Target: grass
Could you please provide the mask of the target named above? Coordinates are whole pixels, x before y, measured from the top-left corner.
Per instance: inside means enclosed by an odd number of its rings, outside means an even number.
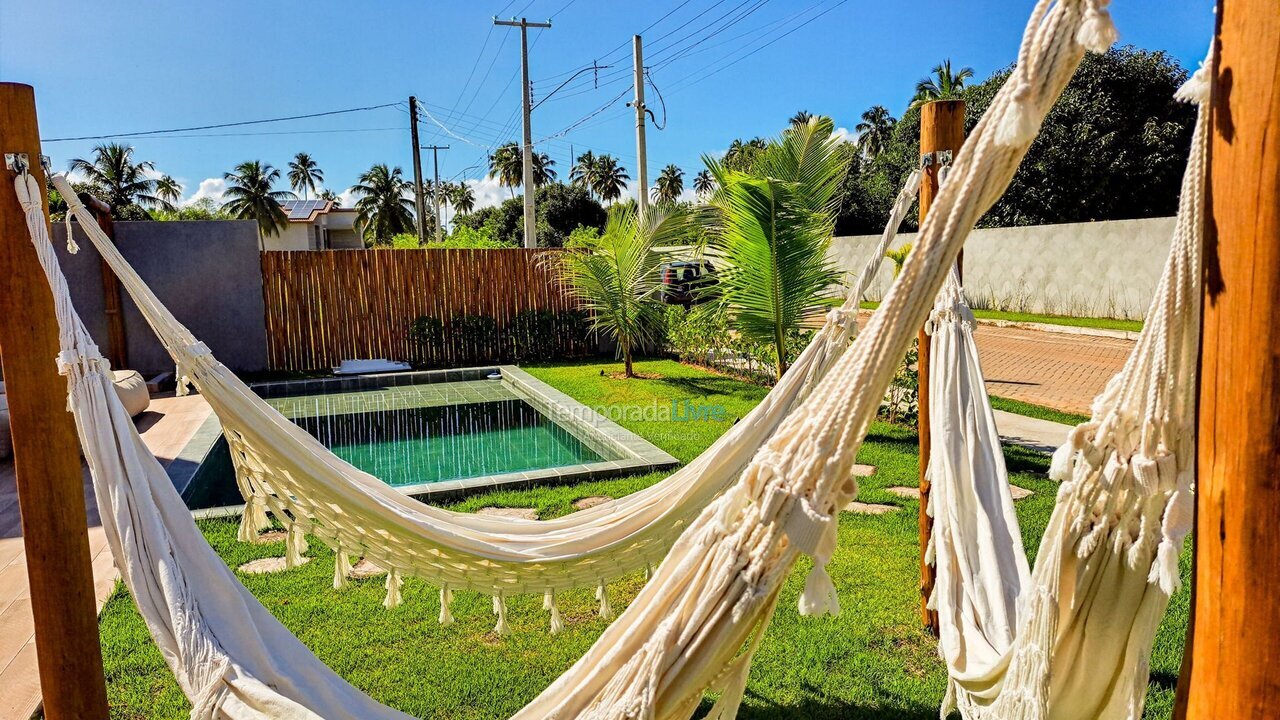
[[[344,591],[331,590],[332,553],[313,541],[309,554],[315,559],[295,572],[266,576],[241,576],[242,582],[292,631],[338,673],[382,702],[419,717],[484,720],[510,717],[573,663],[605,629],[589,589],[566,594],[560,598],[567,622],[566,633],[551,638],[539,596],[512,598],[509,619],[515,633],[496,637],[488,597],[460,592],[454,606],[457,625],[440,628],[436,590],[413,578],[404,581],[405,604],[391,612],[382,608],[382,580],[354,582]],[[882,516],[840,515],[840,545],[829,567],[845,612],[836,619],[801,618],[795,608],[808,565],[798,566],[786,584],[778,613],[754,663],[742,718],[935,718],[945,689],[945,671],[937,656],[935,641],[922,630],[917,619],[918,503],[888,494],[885,487],[915,484],[918,470],[913,432],[877,422],[860,452],[860,461],[877,466],[876,475],[862,480],[861,500],[901,506],[903,511]],[[637,370],[663,376],[653,380],[616,380],[599,374],[617,369],[616,363],[585,363],[529,367],[529,372],[589,405],[667,403],[678,398],[725,405],[731,419],[743,414],[764,395],[764,389],[668,361],[638,362]],[[186,718],[189,706],[171,677],[125,590],[119,588],[102,612],[101,627],[113,718]],[[544,518],[570,512],[574,499],[597,494],[619,496],[659,480],[661,474],[476,496],[452,507],[470,511],[486,505],[538,508]],[[1170,718],[1188,613],[1188,592],[1175,596],[1156,641],[1146,718]],[[1034,552],[1053,507],[1056,485],[1045,478],[1046,456],[1011,447],[1005,452],[1012,482],[1036,492],[1016,507],[1027,547]],[[621,423],[687,462],[729,426],[725,423],[630,421]],[[235,541],[235,521],[203,521],[200,527],[218,553],[233,567],[252,559],[283,554],[282,546],[246,546]],[[632,599],[643,581],[637,575],[611,585],[611,597],[619,609]]]
[[[1089,420],[1089,416],[1066,412],[1045,406],[997,396],[989,396],[993,409],[1068,425],[1074,426]]]
[[[980,310],[976,309],[972,311],[977,319],[982,319],[1015,322],[1052,324],[1078,327],[1139,332],[1143,327],[1143,322],[1139,320],[1127,320],[1107,318],[1090,318],[991,310]],[[865,301],[860,304],[863,309],[874,309],[879,306],[879,302]]]

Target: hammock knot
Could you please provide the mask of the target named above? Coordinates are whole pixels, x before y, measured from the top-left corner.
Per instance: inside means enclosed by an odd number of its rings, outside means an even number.
[[[1082,23],[1077,33],[1076,40],[1081,46],[1095,53],[1101,54],[1106,52],[1118,39],[1119,35],[1108,8],[1111,0],[1092,0],[1085,11]]]
[[[1020,79],[1012,95],[1012,102],[1006,107],[999,126],[996,130],[995,137],[996,142],[1005,147],[1015,148],[1030,144],[1038,132],[1042,120],[1037,117],[1032,88],[1025,76]],[[1024,71],[1019,67],[1018,73],[1024,76]]]
[[[856,327],[856,311],[842,307],[831,309],[827,314],[826,319],[827,323],[845,330],[850,330]]]
[[[64,349],[55,357],[59,375],[70,376],[75,372],[77,376],[84,377],[95,371],[105,373],[110,370],[109,363],[102,356],[97,344],[89,344],[82,348]]]

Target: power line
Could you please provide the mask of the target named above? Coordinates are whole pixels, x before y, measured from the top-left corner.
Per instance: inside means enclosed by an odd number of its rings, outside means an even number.
[[[378,128],[353,128],[318,130],[301,130],[265,132],[242,132],[195,134],[170,134],[154,136],[149,138],[153,140],[199,138],[242,137],[269,136],[307,135],[318,134],[333,134],[383,132],[393,131],[404,132],[405,127],[380,127]],[[100,136],[104,139],[112,138],[118,136]],[[53,142],[56,140],[46,140],[43,142]]]
[[[46,139],[42,142],[56,142],[107,139],[137,137],[196,131],[232,127],[299,120],[360,112],[393,107],[400,103],[388,103],[379,105],[353,108],[285,117],[225,123],[160,130],[141,131],[122,133]]]

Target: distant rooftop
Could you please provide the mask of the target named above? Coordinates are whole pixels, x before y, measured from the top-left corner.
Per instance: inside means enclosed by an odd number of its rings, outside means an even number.
[[[279,203],[286,213],[289,221],[294,222],[304,222],[313,220],[319,214],[337,211],[343,211],[349,209],[337,207],[333,201],[320,199],[310,199],[306,200],[286,200]]]

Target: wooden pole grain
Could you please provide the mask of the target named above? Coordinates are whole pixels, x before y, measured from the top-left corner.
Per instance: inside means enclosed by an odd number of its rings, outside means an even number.
[[[13,185],[14,173],[0,168],[5,180],[0,185],[0,332],[0,358],[3,362],[13,444],[13,456],[26,557],[44,714],[49,720],[105,720],[108,715],[94,591],[78,440],[66,404],[66,382],[57,372],[53,361],[59,350],[57,325],[51,292],[40,266]],[[27,153],[33,174],[44,184],[34,93],[29,85],[0,82],[0,153]]]
[[[1200,372],[1193,610],[1179,694],[1178,717],[1221,720],[1274,717],[1280,712],[1280,490],[1280,146],[1275,137],[1280,124],[1280,19],[1275,0],[1221,0],[1218,4],[1217,62],[1214,79],[1205,250],[1204,312]]]
[[[931,433],[929,407],[930,338],[922,328],[918,335],[918,417],[919,439],[919,525],[920,547],[920,605],[922,622],[929,631],[935,635],[940,631],[937,613],[926,606],[935,586],[935,569],[924,561],[934,522],[927,512],[931,488],[931,483],[927,474]],[[923,224],[941,184],[939,154],[950,151],[953,155],[959,151],[964,142],[965,120],[965,102],[960,100],[945,100],[927,103],[921,107],[921,131],[920,150],[922,158],[929,157],[929,162],[924,166],[919,194],[919,222]]]

